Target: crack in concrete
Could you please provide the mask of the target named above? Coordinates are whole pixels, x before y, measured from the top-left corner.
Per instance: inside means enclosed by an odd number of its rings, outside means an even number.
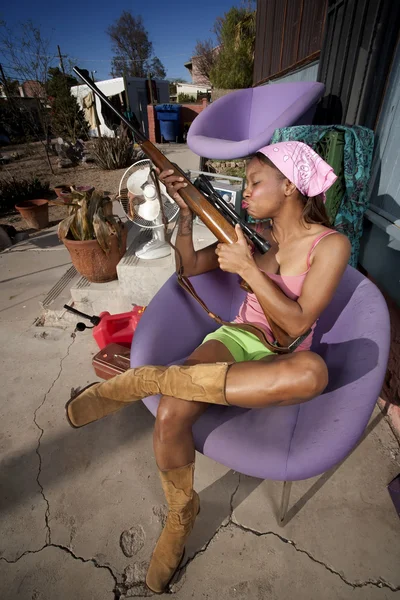
[[[238,473],[238,482],[236,487],[231,496],[230,503],[230,512],[229,519],[231,519],[233,515],[234,510],[234,506],[233,505],[234,499],[239,489],[241,482],[241,473]]]
[[[369,585],[380,588],[386,588],[394,592],[400,591],[400,586],[394,586],[388,582],[380,578],[379,580],[369,580],[362,582],[351,582],[341,573],[315,557],[308,551],[299,547],[295,542],[280,535],[273,531],[260,532],[249,527],[243,525],[231,519],[228,524],[245,532],[250,533],[258,537],[262,537],[271,535],[277,538],[281,541],[290,545],[298,552],[305,554],[314,562],[322,566],[331,573],[337,576],[347,585],[353,588],[361,588]]]
[[[347,585],[354,589],[369,586],[388,589],[393,592],[400,592],[400,586],[395,586],[381,578],[374,580],[370,579],[362,582],[353,582],[349,580],[341,573],[315,557],[308,551],[300,547],[293,541],[273,531],[262,532],[243,525],[234,520],[233,514],[234,510],[233,504],[235,496],[240,486],[241,480],[239,473],[238,484],[231,496],[230,503],[230,512],[228,522],[221,524],[206,544],[191,556],[177,572],[177,580],[179,581],[186,572],[189,565],[200,555],[204,554],[221,530],[231,527],[239,529],[247,533],[250,533],[258,537],[263,537],[271,535],[277,538],[282,542],[291,545],[296,551],[304,554],[312,561],[322,566],[332,574],[337,576]]]
[[[345,576],[314,556],[308,551],[300,547],[293,541],[273,531],[262,532],[243,525],[234,520],[233,515],[234,509],[233,502],[241,483],[241,474],[238,472],[238,483],[230,498],[230,513],[227,522],[220,525],[205,545],[196,552],[189,558],[177,572],[172,587],[179,581],[186,572],[190,564],[199,556],[205,553],[220,531],[232,527],[259,537],[274,536],[282,542],[291,546],[298,552],[305,554],[309,559],[315,563],[320,565],[332,574],[339,577],[345,584],[353,589],[369,586],[376,587],[380,589],[385,588],[393,592],[400,592],[400,586],[395,586],[380,578],[379,580],[369,580],[361,582],[353,582],[347,579]],[[105,569],[109,572],[113,579],[114,583],[114,587],[112,591],[114,595],[114,600],[119,600],[123,594],[123,584],[118,579],[110,565],[102,565],[94,558],[86,559],[77,555],[68,547],[58,544],[46,541],[42,548],[34,551],[30,550],[26,551],[14,560],[9,560],[4,557],[0,557],[0,561],[3,561],[9,564],[14,564],[29,554],[36,554],[42,552],[45,548],[52,547],[57,548],[67,553],[76,560],[85,563],[91,562],[96,568]],[[58,375],[46,394],[40,406],[36,410],[34,415],[44,403],[47,396],[60,376],[62,371],[62,363],[68,355],[74,339],[69,346],[66,355],[62,359],[60,363],[60,370]],[[46,525],[49,535],[49,539],[51,539],[51,534],[47,515]],[[170,595],[174,593],[170,586],[164,593]],[[42,494],[48,506],[48,502],[44,495],[42,485],[38,482],[41,488]],[[43,430],[37,425],[41,430],[43,436]]]
[[[46,505],[45,518],[46,535],[45,542],[46,546],[51,544],[51,531],[49,523],[50,511],[49,502],[44,493],[44,489],[40,481],[40,477],[42,468],[42,459],[40,451],[41,440],[44,434],[44,430],[37,421],[37,413],[44,404],[46,400],[62,373],[64,360],[68,357],[71,348],[75,340],[75,334],[72,334],[72,340],[68,346],[66,354],[61,359],[58,373],[51,385],[45,394],[42,401],[34,412],[33,420],[40,433],[36,450],[39,461],[39,466],[36,481],[40,489],[41,494]]]
[[[19,244],[17,244],[3,250],[2,253],[13,254],[28,252],[43,252],[58,251],[63,250],[63,245],[49,247],[43,248],[37,246],[33,246],[25,247],[20,249],[16,247]],[[21,244],[28,242],[29,244],[29,240],[22,240]]]
[[[0,561],[3,561],[9,564],[14,564],[21,560],[24,556],[31,554],[37,554],[41,552],[47,548],[57,548],[65,552],[74,558],[74,559],[84,563],[92,563],[96,568],[100,569],[104,569],[108,571],[112,577],[114,582],[113,595],[114,593],[114,600],[118,600],[120,596],[117,590],[118,582],[117,577],[112,569],[109,565],[100,564],[96,558],[92,558],[86,559],[85,558],[75,554],[71,549],[63,545],[54,543],[48,543],[46,542],[40,549],[32,551],[33,550],[27,550],[17,558],[14,560],[10,560],[4,557],[0,557]]]
[[[234,509],[233,504],[235,496],[240,486],[241,480],[241,475],[242,474],[238,473],[238,481],[237,485],[235,489],[231,495],[230,502],[230,513],[227,522],[220,525],[215,532],[202,548],[195,552],[193,556],[189,557],[185,563],[178,569],[174,578],[175,582],[180,580],[183,575],[185,574],[188,567],[198,556],[205,553],[212,542],[217,535],[222,530],[226,528],[230,525]]]
[[[72,346],[77,335],[71,334],[72,339],[67,348],[66,354],[61,358],[58,373],[44,396],[42,401],[39,406],[35,409],[34,413],[33,420],[40,433],[36,450],[39,461],[39,467],[36,479],[38,485],[42,496],[46,504],[45,518],[46,534],[45,544],[40,549],[34,550],[27,550],[14,560],[10,560],[5,557],[0,557],[0,561],[3,561],[9,564],[15,564],[24,557],[30,554],[37,554],[50,547],[59,549],[67,553],[75,559],[81,562],[86,563],[90,562],[97,568],[102,569],[106,569],[112,577],[114,582],[114,587],[112,591],[114,595],[114,600],[118,600],[120,596],[118,589],[118,580],[112,568],[108,565],[104,565],[99,563],[96,558],[92,558],[86,559],[74,553],[71,548],[51,541],[51,530],[49,522],[50,514],[50,507],[49,502],[45,495],[43,487],[40,480],[42,465],[42,459],[40,451],[41,440],[44,434],[44,430],[37,421],[37,414],[40,409],[45,403],[48,396],[61,376],[63,369],[63,364],[69,355]]]
[[[53,543],[51,540],[51,530],[49,521],[50,515],[50,507],[49,502],[45,495],[43,487],[40,480],[42,465],[42,459],[40,451],[41,440],[44,434],[44,430],[37,421],[37,414],[40,409],[45,403],[50,393],[61,376],[63,369],[63,364],[70,354],[70,350],[76,338],[76,334],[71,334],[72,339],[67,348],[66,354],[61,358],[58,373],[44,396],[42,401],[34,412],[33,420],[40,433],[36,450],[39,461],[39,467],[36,479],[42,496],[46,504],[45,519],[45,525],[47,530],[45,543],[39,550],[33,551],[27,550],[12,562],[4,557],[0,557],[0,559],[10,564],[17,562],[28,554],[36,554],[49,547],[57,548],[67,553],[76,560],[85,563],[91,562],[97,568],[107,570],[113,578],[114,584],[113,592],[114,596],[114,600],[118,600],[119,596],[117,587],[118,583],[117,577],[110,566],[101,564],[94,558],[86,559],[74,553],[71,548],[60,544]]]

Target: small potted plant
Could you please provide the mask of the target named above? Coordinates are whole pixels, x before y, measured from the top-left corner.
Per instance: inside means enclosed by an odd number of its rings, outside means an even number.
[[[59,239],[63,242],[70,253],[72,262],[79,273],[92,282],[107,282],[117,278],[117,264],[123,256],[126,250],[127,229],[118,217],[112,214],[112,200],[101,191],[78,192],[74,187],[71,192],[71,199],[68,204],[69,216],[59,223],[58,230]]]
[[[29,228],[37,230],[46,228],[49,224],[48,201],[47,199],[32,199],[28,200],[22,201],[15,205],[15,208],[20,214],[23,217]]]
[[[49,183],[42,181],[35,176],[29,178],[19,180],[14,177],[4,183],[8,189],[9,194],[14,195],[18,199],[14,207],[24,219],[29,228],[39,230],[48,227],[49,223],[48,201],[46,198],[49,192]],[[4,193],[4,198],[8,195]],[[6,191],[3,188],[2,192]]]

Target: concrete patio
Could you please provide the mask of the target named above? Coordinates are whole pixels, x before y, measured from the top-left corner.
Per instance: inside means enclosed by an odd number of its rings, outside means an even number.
[[[152,451],[153,418],[141,402],[79,431],[69,428],[64,415],[64,405],[73,387],[84,386],[95,378],[90,361],[98,349],[89,331],[74,336],[72,322],[58,323],[57,328],[42,322],[39,303],[70,266],[69,253],[54,239],[52,244],[38,243],[44,237],[39,233],[37,238],[0,254],[0,339],[2,347],[1,438],[0,598],[7,600],[108,600],[151,595],[144,586],[146,568],[166,513]],[[361,443],[340,467],[316,479],[294,483],[287,525],[282,529],[276,522],[282,484],[242,476],[198,454],[196,473],[196,486],[203,507],[186,550],[185,558],[169,592],[178,600],[227,599],[380,600],[400,598],[400,523],[387,491],[387,484],[399,471],[399,446],[381,412],[376,409]]]

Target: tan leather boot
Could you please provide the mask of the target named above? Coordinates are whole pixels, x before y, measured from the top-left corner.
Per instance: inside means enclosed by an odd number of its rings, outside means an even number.
[[[153,592],[160,593],[164,591],[177,569],[183,556],[186,541],[193,528],[200,506],[198,494],[193,490],[194,468],[194,462],[186,466],[166,471],[160,471],[162,485],[169,508],[166,524],[156,545],[149,567],[146,579],[146,584]]]
[[[189,401],[198,401],[213,404],[227,404],[225,396],[225,383],[228,370],[231,363],[206,363],[188,366],[182,366],[174,365],[170,367],[154,366],[147,366],[131,369],[104,382],[92,384],[83,390],[75,397],[70,399],[66,404],[67,418],[71,426],[80,427],[99,419],[118,410],[128,404],[154,394],[168,395]]]

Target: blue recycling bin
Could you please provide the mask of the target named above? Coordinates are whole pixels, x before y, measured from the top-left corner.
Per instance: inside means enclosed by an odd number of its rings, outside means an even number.
[[[155,108],[160,125],[160,131],[162,138],[166,141],[176,141],[180,134],[181,105],[177,104],[159,104]]]

